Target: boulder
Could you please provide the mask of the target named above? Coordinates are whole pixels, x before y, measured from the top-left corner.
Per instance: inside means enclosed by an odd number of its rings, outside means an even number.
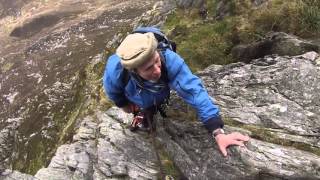
[[[256,42],[251,44],[245,45],[238,45],[233,48],[231,52],[233,57],[238,60],[248,63],[249,62],[253,59],[259,58],[271,54],[271,50],[273,43],[271,40],[263,40],[265,41]]]
[[[314,51],[319,52],[320,50],[320,45],[311,41],[300,39],[299,37],[281,32],[272,32],[267,35],[265,39],[251,44],[243,45],[239,45],[234,47],[231,52],[232,56],[236,59],[243,62],[248,62],[252,59],[260,58],[266,55],[277,54],[281,56],[287,55],[292,56],[299,55],[310,51]]]
[[[271,49],[271,53],[273,54],[277,54],[282,56],[286,55],[293,56],[302,54],[310,51],[314,51],[319,52],[320,50],[320,46],[307,40],[304,40],[296,36],[287,34],[282,32],[273,32],[267,35],[267,36],[272,42],[273,40],[273,45]]]

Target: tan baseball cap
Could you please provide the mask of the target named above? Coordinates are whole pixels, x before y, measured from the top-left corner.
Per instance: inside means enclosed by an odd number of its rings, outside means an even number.
[[[144,63],[151,58],[153,54],[157,47],[158,43],[153,33],[149,32],[150,33],[143,33],[145,34],[137,33],[131,34],[126,37],[122,42],[118,48],[117,47],[116,53],[121,59],[121,63],[123,67],[129,70],[131,70],[138,67]]]

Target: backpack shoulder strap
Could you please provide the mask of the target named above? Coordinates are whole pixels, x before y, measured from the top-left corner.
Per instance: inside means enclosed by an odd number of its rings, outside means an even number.
[[[127,83],[128,84],[130,78],[130,74],[127,69],[123,68],[122,75],[122,81],[126,87]]]
[[[163,82],[169,83],[168,73],[167,71],[166,64],[166,60],[163,54],[163,51],[159,51],[160,56],[161,60],[161,70],[162,76],[161,78],[165,81]]]

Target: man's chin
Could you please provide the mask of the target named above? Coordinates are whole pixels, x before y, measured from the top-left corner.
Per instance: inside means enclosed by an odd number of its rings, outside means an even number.
[[[159,81],[160,77],[156,78],[154,78],[150,80],[151,82],[155,83]]]

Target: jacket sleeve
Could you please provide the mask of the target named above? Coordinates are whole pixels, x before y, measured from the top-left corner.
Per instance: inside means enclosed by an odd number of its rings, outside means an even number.
[[[179,95],[181,97],[189,104],[196,109],[200,118],[206,129],[210,132],[218,128],[222,128],[224,124],[220,117],[218,108],[213,102],[209,96],[205,88],[202,83],[200,78],[193,74],[180,56],[173,52],[169,55],[167,55],[166,63],[169,63],[168,67],[170,72],[168,72],[169,79],[170,83],[169,84]]]
[[[122,107],[128,104],[129,102],[125,95],[125,85],[123,81],[122,80],[122,74],[123,69],[120,63],[120,59],[117,55],[113,55],[108,58],[104,73],[103,80],[103,86],[106,93],[110,100],[114,102],[116,106],[121,107]]]

